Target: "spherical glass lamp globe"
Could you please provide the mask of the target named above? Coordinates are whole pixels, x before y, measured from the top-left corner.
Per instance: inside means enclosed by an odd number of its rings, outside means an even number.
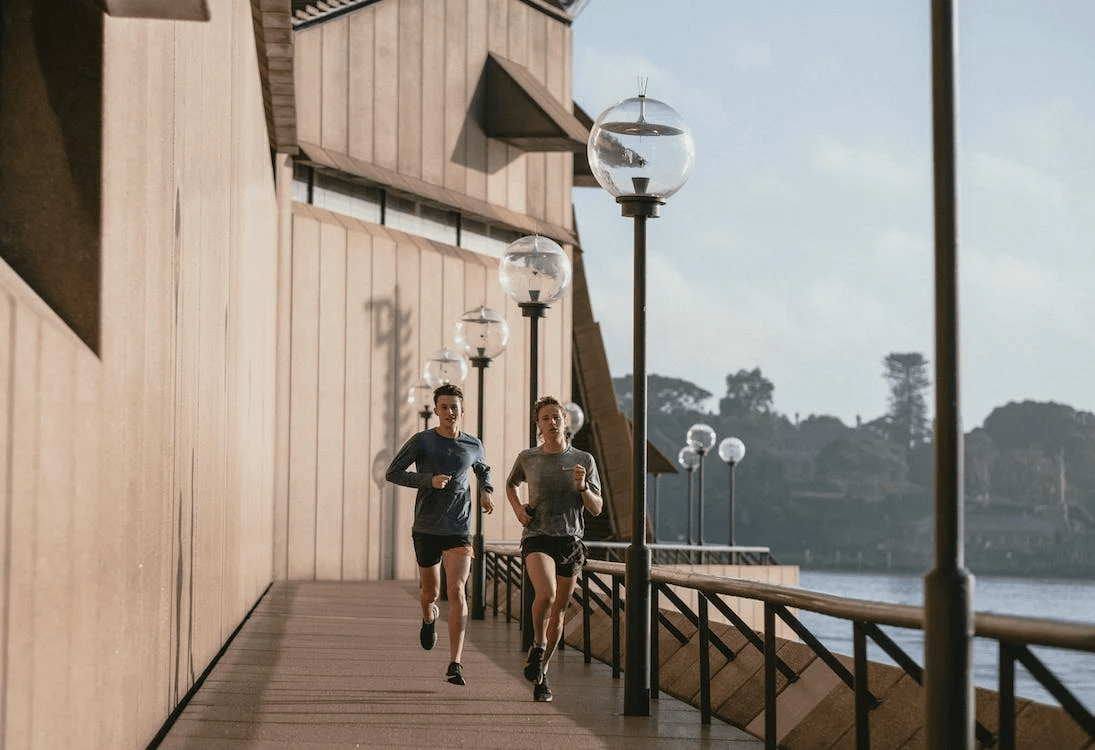
[[[664,200],[679,190],[690,176],[694,160],[694,145],[690,129],[677,112],[664,103],[641,95],[622,100],[603,112],[594,123],[587,142],[587,157],[592,173],[602,187],[613,196],[649,196]]]
[[[492,360],[503,352],[508,343],[509,335],[509,327],[502,314],[495,310],[481,306],[465,313],[457,324],[455,340],[457,349],[461,349],[469,356]]]
[[[699,465],[700,459],[699,455],[692,446],[685,446],[680,451],[678,455],[678,464],[683,468],[689,471],[694,469]]]
[[[735,437],[728,437],[721,441],[718,448],[718,456],[725,462],[729,464],[735,464],[741,461],[745,454],[745,445],[741,440]]]
[[[571,276],[571,263],[561,246],[549,238],[538,235],[530,235],[518,239],[508,246],[499,264],[499,281],[505,292],[520,305],[549,305],[561,297],[569,284]]]
[[[716,434],[713,428],[708,425],[700,423],[694,425],[687,431],[686,442],[694,448],[701,456],[713,448],[716,440]]]
[[[424,380],[423,380],[411,386],[408,393],[407,403],[424,409],[428,409],[432,402],[432,396],[434,387]]]
[[[584,426],[585,420],[584,412],[579,405],[573,402],[569,402],[563,406],[568,416],[570,434],[576,434]]]
[[[434,388],[447,383],[462,384],[466,378],[468,370],[468,365],[463,355],[456,351],[445,348],[433,353],[424,368],[423,379]]]

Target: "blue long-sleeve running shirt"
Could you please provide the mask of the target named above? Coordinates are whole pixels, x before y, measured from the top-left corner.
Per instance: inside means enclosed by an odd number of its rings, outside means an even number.
[[[393,459],[386,472],[387,481],[403,486],[418,488],[412,532],[436,535],[470,535],[472,502],[471,475],[473,471],[484,487],[493,491],[489,466],[485,461],[483,445],[479,439],[462,431],[456,438],[448,438],[437,433],[434,428],[416,433],[408,440]],[[432,477],[438,473],[452,477],[444,489],[437,489],[432,486]],[[415,471],[407,470],[410,465],[415,464]]]

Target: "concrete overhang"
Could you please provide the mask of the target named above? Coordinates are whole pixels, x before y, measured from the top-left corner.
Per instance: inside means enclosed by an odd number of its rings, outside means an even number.
[[[489,53],[484,70],[485,100],[484,130],[488,137],[496,139],[527,152],[571,151],[576,153],[585,151],[589,130],[572,114],[524,67],[493,53]]]
[[[211,17],[208,0],[98,0],[98,4],[104,12],[113,17],[172,20],[179,21],[209,21]]]

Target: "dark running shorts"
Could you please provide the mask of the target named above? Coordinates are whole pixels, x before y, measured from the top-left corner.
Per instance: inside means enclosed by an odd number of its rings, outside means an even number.
[[[586,557],[584,544],[581,539],[569,536],[563,537],[546,536],[538,535],[523,539],[521,543],[522,557],[526,556],[530,553],[537,552],[545,553],[554,560],[556,567],[556,575],[563,577],[574,577],[578,573],[585,561]]]
[[[443,551],[456,548],[466,548],[465,555],[472,557],[472,541],[470,535],[436,535],[411,532],[418,565],[422,568],[432,567],[440,563]]]

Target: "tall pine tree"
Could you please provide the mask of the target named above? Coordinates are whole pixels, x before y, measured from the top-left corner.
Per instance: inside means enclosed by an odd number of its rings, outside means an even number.
[[[890,388],[889,407],[887,418],[891,439],[908,450],[930,437],[929,423],[927,413],[926,393],[931,382],[927,371],[928,361],[918,352],[890,353],[884,359],[884,376]]]

